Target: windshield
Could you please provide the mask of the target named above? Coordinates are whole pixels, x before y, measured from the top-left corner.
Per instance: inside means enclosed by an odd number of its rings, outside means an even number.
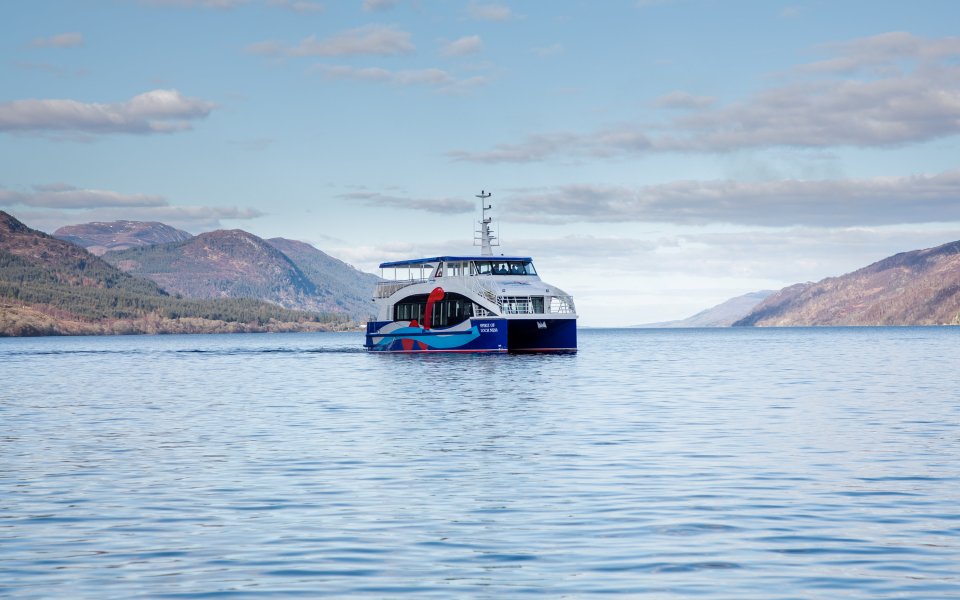
[[[535,275],[537,274],[531,261],[511,261],[505,260],[499,261],[494,260],[490,261],[475,261],[476,274],[483,275],[505,275],[518,276]]]

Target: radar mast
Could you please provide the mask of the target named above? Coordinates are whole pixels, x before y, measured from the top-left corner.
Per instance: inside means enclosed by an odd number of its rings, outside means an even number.
[[[487,216],[487,211],[493,208],[486,203],[486,199],[492,196],[492,193],[487,193],[482,189],[481,194],[474,196],[481,200],[482,219],[479,223],[480,229],[476,232],[479,236],[474,238],[474,245],[476,246],[479,240],[481,248],[481,256],[493,256],[492,246],[499,246],[499,242],[493,233],[491,228],[492,218]]]

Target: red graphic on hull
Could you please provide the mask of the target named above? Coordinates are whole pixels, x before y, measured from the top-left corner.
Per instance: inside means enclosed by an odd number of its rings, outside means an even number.
[[[432,320],[432,309],[434,304],[444,298],[445,294],[444,290],[440,287],[436,287],[428,296],[423,320],[424,324],[423,326],[425,330],[429,330],[431,328]]]

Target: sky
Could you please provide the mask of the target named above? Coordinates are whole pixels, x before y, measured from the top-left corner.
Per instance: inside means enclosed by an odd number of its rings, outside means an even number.
[[[239,228],[261,236],[303,240],[361,269],[379,274],[379,262],[448,254],[472,254],[481,189],[489,192],[502,254],[532,256],[543,279],[573,295],[583,326],[619,326],[682,319],[737,295],[840,275],[897,253],[960,240],[960,3],[950,0],[885,1],[667,0],[580,1],[362,0],[33,0],[0,7],[0,207],[32,227],[51,233],[63,225],[122,219],[160,221],[193,233]]]

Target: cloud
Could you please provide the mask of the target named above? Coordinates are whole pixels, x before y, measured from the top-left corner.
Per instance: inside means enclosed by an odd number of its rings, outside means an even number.
[[[442,48],[441,53],[446,56],[464,56],[474,54],[478,52],[482,49],[482,41],[479,35],[472,35],[460,38],[447,44]]]
[[[143,194],[124,194],[109,190],[81,189],[65,184],[33,185],[33,192],[19,193],[0,189],[0,205],[21,205],[35,207],[77,209],[108,207],[150,207],[167,206],[168,202],[163,197]]]
[[[676,91],[660,98],[656,104],[662,108],[686,108],[690,111],[653,126],[622,124],[587,132],[549,132],[532,135],[519,142],[499,144],[486,151],[454,150],[448,153],[453,159],[484,163],[540,161],[555,157],[602,157],[633,156],[669,152],[724,153],[746,149],[778,147],[813,148],[848,147],[895,147],[960,135],[960,38],[924,39],[905,34],[886,34],[829,47],[838,55],[833,59],[801,66],[792,73],[799,79],[762,91],[745,100],[717,107],[707,98]],[[860,78],[836,76],[869,68],[871,73]],[[812,74],[820,76],[813,79],[799,77]]]
[[[186,98],[179,91],[161,89],[140,94],[125,102],[108,104],[86,103],[68,99],[31,99],[0,103],[0,132],[32,132],[43,131],[66,132],[80,132],[90,134],[128,133],[136,134],[168,133],[193,129],[190,121],[206,117],[217,105],[197,98]]]
[[[871,226],[903,224],[960,222],[960,168],[938,174],[851,180],[737,182],[729,180],[697,181],[680,181],[637,188],[591,185],[568,185],[538,190],[523,190],[512,193],[505,205],[505,214],[513,221],[552,224],[580,222],[643,222],[685,225],[730,224],[774,227],[803,226]]]
[[[231,9],[246,4],[249,0],[141,0],[141,4],[150,6],[167,7],[194,8],[227,9]]]
[[[415,47],[410,40],[411,34],[394,26],[368,25],[345,31],[324,39],[317,39],[315,35],[304,39],[297,46],[287,47],[274,41],[259,42],[248,47],[247,51],[255,54],[272,55],[281,55],[297,57],[304,56],[348,56],[369,55],[390,56],[408,54],[414,51]]]
[[[551,45],[542,47],[537,47],[533,49],[534,54],[542,58],[545,58],[558,55],[563,53],[564,49],[563,44],[556,43]]]
[[[507,6],[496,4],[480,4],[471,2],[467,9],[470,17],[476,20],[487,21],[508,21],[513,19],[514,15],[511,9]]]
[[[465,79],[457,79],[446,71],[436,68],[394,71],[377,67],[367,67],[363,68],[341,65],[317,65],[311,70],[321,73],[328,79],[353,80],[402,86],[425,86],[438,88],[444,91],[453,92],[488,83],[485,78],[478,76]]]
[[[364,11],[370,12],[390,10],[400,3],[398,0],[364,0],[362,7]]]
[[[408,198],[396,196],[392,196],[371,192],[351,192],[340,196],[342,199],[359,202],[369,206],[396,208],[442,214],[466,214],[471,212],[476,208],[472,202],[458,198]]]
[[[656,106],[664,108],[683,109],[698,109],[708,107],[716,103],[716,98],[707,96],[698,96],[682,91],[674,91],[659,98],[655,101]]]
[[[902,66],[903,61],[916,61],[924,63],[935,63],[944,59],[960,57],[960,37],[949,37],[934,39],[921,38],[907,32],[890,32],[881,34],[823,46],[824,49],[837,55],[831,58],[801,66],[802,71],[848,74],[867,69],[889,72]]]
[[[293,11],[300,13],[314,13],[323,12],[326,8],[324,3],[306,0],[268,0],[269,5],[275,7]]]
[[[62,48],[82,46],[84,42],[82,34],[74,32],[60,34],[47,38],[38,38],[31,41],[30,46],[38,48]]]
[[[799,17],[802,13],[802,9],[797,6],[786,6],[781,10],[779,14],[780,18],[787,19],[795,19]]]
[[[192,231],[220,227],[220,220],[231,219],[244,220],[257,218],[266,214],[256,209],[231,206],[175,206],[162,196],[143,194],[127,194],[110,190],[84,189],[65,183],[36,184],[28,191],[17,191],[0,188],[0,207],[27,207],[20,212],[34,226],[46,231],[52,231],[63,225],[97,221],[130,220],[159,221]]]
[[[164,206],[166,207],[122,208],[102,208],[90,210],[31,210],[17,211],[17,218],[30,226],[50,233],[63,226],[92,222],[106,222],[120,220],[157,221],[194,233],[198,233],[222,228],[224,220],[249,220],[264,216],[263,212],[252,208],[197,206]]]

